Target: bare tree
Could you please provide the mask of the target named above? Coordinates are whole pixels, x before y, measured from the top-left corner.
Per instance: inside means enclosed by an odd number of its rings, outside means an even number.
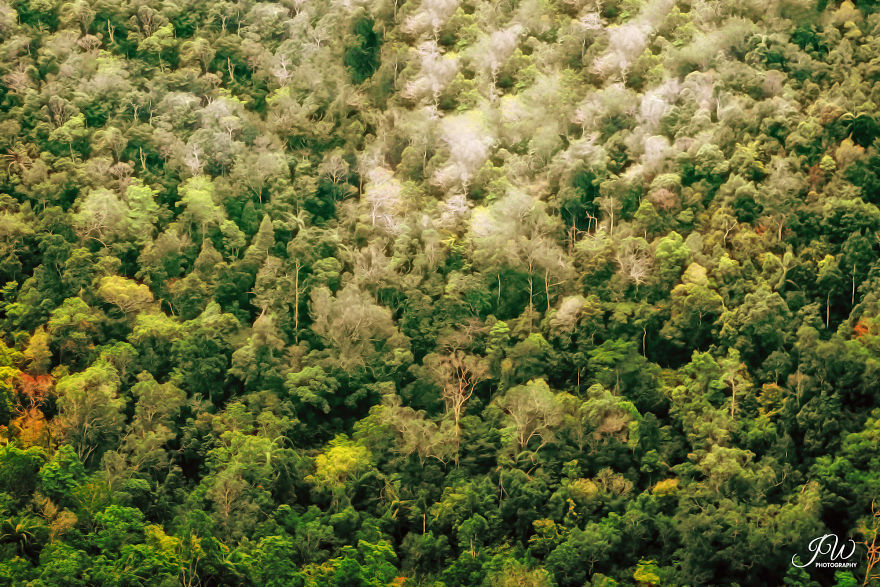
[[[456,447],[455,460],[458,464],[458,447],[460,440],[460,422],[467,402],[473,394],[475,387],[488,376],[488,366],[482,357],[467,354],[459,350],[443,355],[436,354],[428,355],[425,359],[425,364],[441,388],[441,394],[445,404],[447,416],[451,416],[453,420],[453,437]]]
[[[638,286],[646,282],[650,274],[650,270],[653,264],[653,257],[650,246],[644,239],[633,237],[626,239],[618,246],[615,259],[623,276],[628,280],[633,282]]]
[[[467,194],[473,178],[489,157],[491,147],[495,141],[485,123],[484,117],[479,111],[470,111],[462,114],[443,118],[440,125],[442,142],[448,147],[449,155],[446,165],[436,171],[434,178],[434,182],[444,188],[451,189],[458,187]]]
[[[400,223],[397,217],[403,206],[405,200],[402,196],[403,188],[401,183],[394,175],[392,171],[384,167],[376,167],[368,172],[368,182],[365,189],[363,200],[369,207],[370,220],[372,226],[380,225],[391,232],[396,232]]]
[[[547,213],[545,204],[522,191],[512,189],[506,196],[496,201],[489,208],[476,208],[471,219],[471,235],[476,246],[475,257],[479,263],[497,267],[506,266],[520,269],[527,273],[529,285],[529,315],[533,313],[534,277],[540,274],[544,279],[548,310],[550,305],[550,288],[561,284],[570,276],[571,269],[562,250],[556,242],[555,235],[561,232],[558,220]],[[501,294],[499,281],[499,299]]]
[[[443,55],[435,42],[430,41],[420,45],[417,50],[420,63],[420,73],[416,78],[406,84],[403,93],[405,97],[416,100],[423,98],[430,98],[432,105],[436,108],[439,102],[439,97],[448,84],[455,78],[459,68],[457,57]]]
[[[420,10],[406,20],[403,26],[403,30],[412,34],[421,34],[429,32],[432,38],[437,41],[440,31],[458,7],[458,0],[424,0],[421,4]]]
[[[342,156],[341,149],[336,149],[325,156],[320,168],[321,173],[335,185],[339,185],[348,180],[350,173],[350,168],[349,164]]]
[[[191,175],[195,176],[199,174],[204,164],[202,160],[202,151],[200,146],[191,142],[186,148],[186,151],[184,155],[183,162],[189,170]]]
[[[480,40],[474,47],[471,54],[471,60],[478,69],[485,73],[489,81],[489,99],[493,102],[496,98],[496,87],[498,76],[502,68],[516,48],[520,37],[524,30],[522,25],[516,24],[506,29],[497,30]]]

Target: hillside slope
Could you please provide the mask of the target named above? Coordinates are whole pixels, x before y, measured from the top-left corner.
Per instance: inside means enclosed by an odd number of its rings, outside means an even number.
[[[0,0],[0,583],[14,585],[798,585],[871,583],[880,519],[873,511],[880,486],[880,16],[874,1],[728,0],[359,0],[252,2],[181,0]],[[860,542],[848,568],[808,566],[810,541],[827,533]]]

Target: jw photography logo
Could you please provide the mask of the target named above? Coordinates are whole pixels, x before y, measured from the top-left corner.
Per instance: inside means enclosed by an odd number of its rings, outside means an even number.
[[[858,563],[854,560],[849,560],[855,555],[857,543],[851,539],[842,542],[836,534],[829,533],[814,539],[808,544],[808,549],[812,556],[808,563],[799,563],[798,560],[802,560],[799,554],[792,555],[792,565],[799,568],[811,567],[820,568],[855,568]]]

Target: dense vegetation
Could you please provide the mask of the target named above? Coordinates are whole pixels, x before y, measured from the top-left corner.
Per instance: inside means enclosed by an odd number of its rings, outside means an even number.
[[[880,481],[880,19],[874,1],[776,0],[336,0],[318,1],[0,0],[0,583],[12,585],[652,585],[852,585],[869,582],[880,552],[864,548],[878,536]],[[856,569],[796,568],[811,539],[830,532],[859,541]]]

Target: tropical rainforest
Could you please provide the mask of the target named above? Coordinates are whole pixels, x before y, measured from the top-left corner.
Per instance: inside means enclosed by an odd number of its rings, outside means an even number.
[[[0,0],[0,585],[42,586],[431,586],[868,585],[880,578],[880,311],[880,8],[876,1],[771,0]],[[846,567],[811,565],[811,541],[829,533],[856,549]]]

